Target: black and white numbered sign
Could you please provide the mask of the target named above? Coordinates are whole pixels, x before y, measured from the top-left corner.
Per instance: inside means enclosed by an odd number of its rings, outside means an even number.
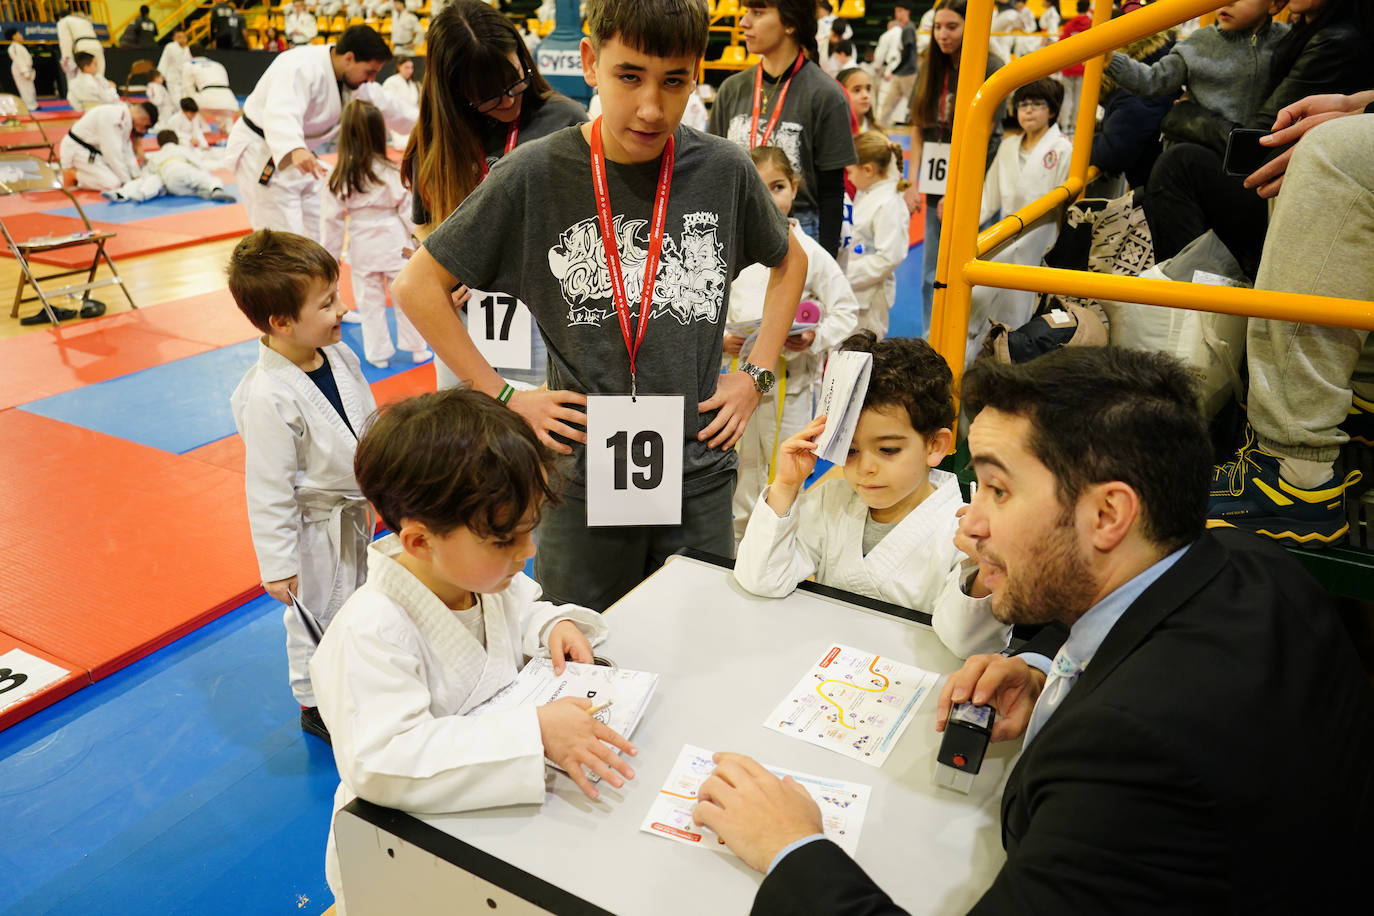
[[[69,676],[70,671],[17,648],[14,648],[0,655],[0,712],[10,708]]]
[[[952,146],[948,143],[928,142],[922,144],[918,185],[920,192],[924,194],[940,196],[945,194]]]
[[[680,395],[641,395],[634,399],[628,396],[589,396],[587,406],[586,483],[588,526],[681,525],[684,397]]]
[[[510,294],[472,290],[466,306],[466,324],[469,335],[488,363],[495,369],[528,370],[532,368],[532,344],[533,322],[532,315],[523,303]]]

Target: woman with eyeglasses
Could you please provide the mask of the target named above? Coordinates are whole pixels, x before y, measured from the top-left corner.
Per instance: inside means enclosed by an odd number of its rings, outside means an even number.
[[[463,202],[483,179],[491,166],[513,147],[588,120],[584,107],[553,90],[539,73],[528,49],[509,19],[481,0],[455,0],[433,18],[427,35],[428,55],[420,93],[419,118],[407,143],[402,164],[402,181],[413,190],[413,215],[419,242]],[[545,381],[545,345],[537,330],[531,327],[532,361],[528,371],[497,366],[506,378],[538,385]],[[439,387],[458,385],[457,377],[436,360]],[[486,293],[472,290],[468,308],[481,308]]]

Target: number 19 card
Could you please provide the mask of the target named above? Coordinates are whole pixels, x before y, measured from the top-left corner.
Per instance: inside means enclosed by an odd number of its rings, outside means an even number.
[[[628,396],[590,396],[587,403],[586,488],[588,526],[681,525],[684,398],[680,395],[641,395],[634,399]]]

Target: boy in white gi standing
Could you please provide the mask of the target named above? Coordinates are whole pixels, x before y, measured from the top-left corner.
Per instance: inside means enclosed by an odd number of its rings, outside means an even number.
[[[6,30],[5,35],[9,42],[8,53],[11,63],[11,73],[23,103],[28,109],[33,110],[38,106],[35,85],[36,74],[31,54],[25,46],[22,31],[15,26]]]
[[[353,476],[353,456],[361,428],[376,406],[355,354],[341,340],[341,320],[347,308],[337,295],[338,263],[316,242],[298,235],[264,230],[249,235],[235,247],[228,268],[229,287],[240,309],[263,334],[257,362],[246,374],[230,399],[235,422],[246,448],[246,490],[249,520],[265,590],[287,607],[284,614],[291,688],[301,708],[301,728],[327,741],[330,737],[318,712],[308,666],[320,638],[336,611],[366,577],[365,552],[372,533],[371,517]]]

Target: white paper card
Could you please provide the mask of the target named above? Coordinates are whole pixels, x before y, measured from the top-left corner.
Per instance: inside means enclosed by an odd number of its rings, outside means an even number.
[[[492,367],[497,369],[528,370],[532,368],[532,334],[535,333],[532,315],[521,301],[505,293],[472,290],[465,309],[467,330],[478,350]]]
[[[938,675],[892,659],[833,643],[762,724],[771,729],[875,766],[882,766],[916,711],[938,682]]]
[[[633,399],[628,396],[589,396],[587,405],[586,486],[588,526],[676,525],[681,524],[684,398],[680,395],[641,395]]]
[[[839,351],[832,354],[827,363],[822,383],[821,395],[817,408],[817,416],[826,415],[828,419],[824,429],[818,438],[818,457],[835,464],[843,465],[862,409],[872,369],[872,353],[855,351]]]
[[[663,787],[657,795],[641,826],[642,831],[682,843],[734,855],[713,832],[692,822],[692,812],[696,804],[698,788],[715,769],[711,751],[691,745],[684,745]],[[765,768],[780,778],[789,775],[806,789],[821,809],[824,834],[853,857],[857,856],[859,839],[871,794],[871,786],[812,776],[763,763]]]
[[[565,697],[586,698],[598,707],[613,701],[611,708],[602,711],[595,717],[627,739],[634,732],[658,684],[659,674],[569,661],[561,675],[554,674],[552,661],[546,657],[535,657],[528,662],[513,681],[486,701],[471,710],[468,714],[474,715],[526,705],[541,706]]]
[[[17,648],[0,655],[0,711],[8,709],[33,696],[70,675],[70,671]]]
[[[918,185],[921,193],[931,195],[945,195],[946,186],[951,154],[951,145],[947,143],[928,142],[922,144],[920,171]]]

